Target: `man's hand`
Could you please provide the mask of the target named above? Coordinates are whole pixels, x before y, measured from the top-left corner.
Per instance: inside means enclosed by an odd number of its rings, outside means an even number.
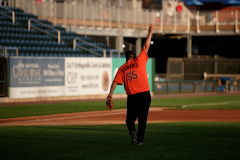
[[[149,33],[153,34],[152,33],[154,29],[154,26],[151,24],[149,27]]]
[[[108,94],[110,95],[107,96],[106,105],[109,111],[111,111],[113,108],[114,104],[112,100],[112,95]]]
[[[108,95],[107,98],[108,99],[112,99],[112,95]]]
[[[111,100],[110,98],[106,100],[106,105],[109,111],[111,111],[113,109],[114,105],[113,100],[112,102],[112,98]]]

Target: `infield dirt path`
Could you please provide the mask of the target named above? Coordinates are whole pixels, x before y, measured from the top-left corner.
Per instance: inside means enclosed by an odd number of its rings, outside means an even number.
[[[0,119],[0,126],[13,125],[90,125],[113,124],[125,124],[126,114],[126,109],[118,109],[120,110],[107,111],[109,110],[104,111],[82,112],[77,113],[61,114],[41,116],[27,117],[18,118]],[[240,122],[240,110],[162,110],[166,108],[160,107],[151,107],[149,112],[148,119],[148,123],[161,122],[166,122],[189,121],[218,121],[229,122],[231,121]]]

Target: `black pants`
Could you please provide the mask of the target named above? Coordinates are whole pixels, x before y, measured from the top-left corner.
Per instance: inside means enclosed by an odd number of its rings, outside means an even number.
[[[135,124],[136,119],[138,118],[138,130],[137,137],[139,142],[143,142],[144,134],[145,132],[147,119],[149,108],[151,101],[151,96],[149,91],[145,92],[143,92],[132,95],[128,95],[127,102],[127,109],[126,124],[128,128],[130,134],[133,132],[131,131],[136,131]]]

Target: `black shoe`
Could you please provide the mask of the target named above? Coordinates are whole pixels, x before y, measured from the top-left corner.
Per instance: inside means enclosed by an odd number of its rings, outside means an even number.
[[[137,136],[135,131],[133,131],[131,135],[132,140],[132,144],[133,146],[137,146],[138,145]]]

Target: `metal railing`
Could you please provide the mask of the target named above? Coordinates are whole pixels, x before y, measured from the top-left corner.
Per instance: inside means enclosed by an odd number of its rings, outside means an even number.
[[[240,80],[229,80],[231,81],[226,81],[225,86],[225,92],[232,92],[236,91],[240,92]]]
[[[167,63],[167,69],[166,80],[171,80],[192,79],[202,79],[205,71],[207,74],[212,74],[216,75],[218,74],[222,76],[224,75],[228,75],[229,77],[229,74],[239,75],[240,63],[240,59],[221,58],[213,57],[208,57],[204,58],[199,58],[201,59],[195,58],[190,58],[192,59],[186,58],[168,58]],[[231,70],[228,68],[232,68]]]
[[[140,9],[111,6],[92,4],[74,1],[64,1],[64,3],[58,3],[55,1],[47,1],[47,0],[40,2],[32,0],[20,0],[16,3],[16,7],[20,7],[26,12],[33,13],[41,18],[48,19],[55,24],[66,25],[64,26],[70,25],[74,27],[79,26],[83,29],[87,27],[90,29],[97,29],[101,30],[104,28],[108,30],[118,29],[118,23],[122,23],[123,30],[129,30],[133,32],[139,30],[147,31],[149,24],[155,25],[155,31],[160,33],[165,32],[169,32],[173,33],[178,32],[190,32],[191,26],[196,26],[196,29],[194,29],[197,33],[201,32],[203,26],[213,26],[216,32],[220,32],[219,26],[228,25],[235,25],[235,32],[239,32],[238,26],[240,19],[240,12],[236,10],[237,11],[189,11],[185,6],[182,12],[176,12],[174,8],[176,4],[172,5],[173,9],[171,15],[166,9],[160,10]]]
[[[29,31],[32,27],[33,28],[49,35],[53,37],[58,39],[58,43],[62,42],[61,41],[61,37],[60,30],[59,30],[55,28],[40,22],[34,19],[30,18],[28,21],[28,29]],[[57,31],[57,36],[53,34],[42,29],[35,26],[33,26],[31,25],[31,21],[35,22],[36,23],[40,24],[50,29]]]
[[[240,92],[240,80],[234,80],[226,81],[225,84],[221,85],[219,84],[217,80],[183,80],[181,81],[155,81],[155,94],[168,94],[187,93],[197,93],[216,92]]]
[[[206,72],[204,72],[203,75],[204,79],[211,78],[227,77],[234,78],[240,77],[240,74],[210,74]]]
[[[85,50],[98,56],[105,57],[106,57],[106,50],[102,48],[95,45],[93,45],[93,44],[78,38],[74,38],[73,43],[73,48],[75,51],[76,47],[77,47],[81,48]],[[77,44],[77,40],[83,43],[86,43],[88,45],[103,51],[103,55],[102,55],[87,48],[79,45]]]
[[[1,14],[6,17],[12,19],[12,22],[14,25],[15,21],[15,12],[12,10],[11,10],[8,8],[0,6],[0,9],[4,9],[11,12],[12,14],[12,16],[10,16],[2,12],[0,12],[0,14]]]
[[[18,52],[19,54],[19,49],[16,47],[4,47],[0,46],[0,57],[5,57],[6,58],[10,56],[18,56],[19,55]]]
[[[110,50],[110,57],[119,57],[120,58],[121,57],[120,52],[119,50]],[[117,54],[117,56],[113,56],[116,54]]]

